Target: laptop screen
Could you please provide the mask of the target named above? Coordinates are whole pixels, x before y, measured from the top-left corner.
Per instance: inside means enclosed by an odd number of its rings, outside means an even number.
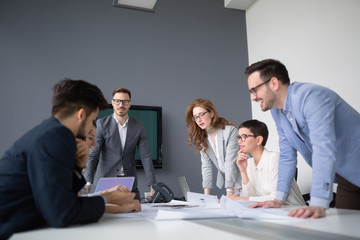
[[[180,176],[179,178],[178,176],[178,181],[180,185],[182,193],[185,198],[185,200],[189,200],[187,198],[187,192],[190,192],[190,189],[187,183],[185,176]]]
[[[102,191],[113,187],[120,184],[125,186],[129,188],[131,192],[134,183],[135,177],[114,177],[110,178],[110,177],[108,178],[100,178],[100,179],[96,188],[95,192]]]

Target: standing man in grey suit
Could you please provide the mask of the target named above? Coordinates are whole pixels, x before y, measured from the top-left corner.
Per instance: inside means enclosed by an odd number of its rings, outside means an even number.
[[[135,160],[135,151],[137,146],[140,156],[147,180],[153,195],[154,191],[151,185],[156,183],[153,165],[149,149],[145,130],[142,122],[133,118],[128,115],[129,109],[131,105],[131,93],[128,89],[122,88],[118,88],[113,91],[112,106],[115,113],[97,121],[96,145],[91,149],[85,173],[85,177],[87,181],[86,187],[89,191],[92,183],[96,185],[100,177],[112,177],[135,176],[135,181],[132,191],[136,193],[136,198],[139,199],[140,195],[137,186],[137,178]]]

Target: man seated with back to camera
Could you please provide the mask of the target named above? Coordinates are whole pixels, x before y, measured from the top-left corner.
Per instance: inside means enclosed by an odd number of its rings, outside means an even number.
[[[54,92],[52,102],[52,116],[31,130],[19,139],[14,144],[4,155],[0,160],[0,239],[7,239],[14,233],[49,225],[53,227],[65,227],[70,225],[97,222],[105,212],[119,213],[124,212],[140,211],[141,207],[138,201],[133,199],[136,194],[117,191],[107,192],[100,196],[90,197],[78,197],[73,191],[73,176],[76,163],[76,155],[79,144],[86,145],[84,140],[78,140],[76,144],[76,139],[85,139],[85,135],[89,132],[97,117],[98,111],[107,108],[107,103],[99,88],[82,80],[65,79],[54,86]],[[82,152],[81,158],[88,159],[89,150]]]

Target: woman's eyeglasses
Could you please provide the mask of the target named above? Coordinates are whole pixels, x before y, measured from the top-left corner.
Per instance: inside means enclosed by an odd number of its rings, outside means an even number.
[[[210,111],[206,111],[206,112],[201,113],[197,116],[193,116],[192,118],[194,122],[195,120],[195,123],[198,119],[202,119],[206,116],[204,115]]]
[[[244,134],[240,136],[237,136],[237,139],[243,141],[243,142],[246,141],[247,138],[250,137],[255,137],[255,135],[252,135]]]

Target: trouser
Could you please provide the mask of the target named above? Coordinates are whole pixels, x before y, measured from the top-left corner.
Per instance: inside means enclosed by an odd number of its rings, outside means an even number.
[[[336,202],[335,204],[336,208],[349,209],[355,209],[360,210],[360,187],[357,186],[348,181],[340,175],[336,174],[336,175],[338,179],[338,185],[336,195]]]

